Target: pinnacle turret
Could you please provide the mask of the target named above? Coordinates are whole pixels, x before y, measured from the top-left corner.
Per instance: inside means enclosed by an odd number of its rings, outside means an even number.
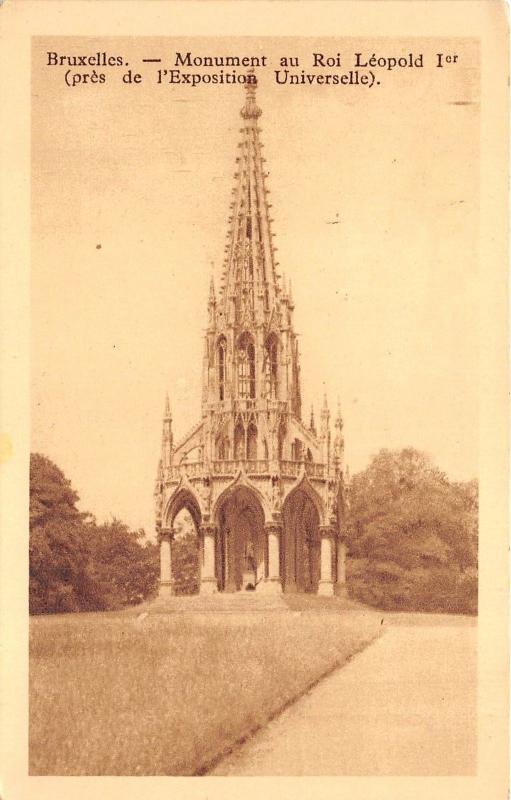
[[[338,401],[337,415],[336,416],[335,424],[334,453],[334,459],[338,466],[340,466],[342,462],[344,449],[343,426],[343,422],[340,405],[340,402]]]
[[[314,413],[314,409],[312,405],[311,407],[310,423],[309,427],[310,431],[315,435],[316,435],[316,431]]]
[[[170,401],[168,392],[166,392],[165,402],[164,417],[164,421],[171,420]]]
[[[208,320],[210,329],[214,327],[216,320],[216,297],[213,272],[210,279],[210,285],[208,303]]]
[[[161,458],[162,467],[166,468],[170,466],[172,458],[173,445],[172,422],[172,418],[171,414],[169,396],[167,391],[166,395],[162,429]]]
[[[338,399],[337,407],[337,411],[335,425],[336,429],[338,429],[340,433],[341,432],[343,428],[343,421],[340,404],[340,402]]]
[[[216,296],[215,292],[214,277],[212,273],[210,280],[209,299],[209,304],[212,306],[216,305]]]

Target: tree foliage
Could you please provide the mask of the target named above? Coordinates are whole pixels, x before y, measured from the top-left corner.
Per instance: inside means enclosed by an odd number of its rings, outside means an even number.
[[[354,476],[351,483],[348,521],[350,548],[349,575],[352,594],[362,600],[381,607],[420,610],[457,611],[475,613],[477,606],[477,527],[478,499],[477,482],[453,483],[433,465],[425,454],[411,448],[398,451],[380,450],[367,469]]]
[[[190,595],[199,593],[199,576],[200,572],[199,561],[199,541],[196,528],[192,518],[187,509],[182,509],[173,520],[174,539],[172,545],[172,570],[173,592],[177,595]]]
[[[30,573],[29,596],[31,613],[47,613],[113,609],[140,602],[155,591],[158,573],[158,554],[156,545],[144,541],[143,531],[134,532],[117,519],[99,526],[90,515],[79,512],[77,507],[78,495],[60,469],[46,457],[39,454],[32,454],[30,464]]]

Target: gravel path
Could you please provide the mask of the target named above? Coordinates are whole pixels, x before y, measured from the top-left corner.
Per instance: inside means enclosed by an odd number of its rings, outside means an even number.
[[[463,625],[450,627],[390,625],[383,636],[344,667],[327,678],[237,750],[218,764],[210,775],[397,775],[420,776],[471,775],[476,773],[476,677],[477,627]]]

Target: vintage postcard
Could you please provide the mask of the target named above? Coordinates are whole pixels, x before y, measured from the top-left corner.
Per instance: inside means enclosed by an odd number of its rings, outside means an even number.
[[[4,188],[2,508],[5,741],[2,768],[5,797],[125,796],[227,797],[264,791],[273,797],[504,797],[507,787],[507,221],[507,25],[504,5],[490,2],[402,3],[7,3],[3,5]]]

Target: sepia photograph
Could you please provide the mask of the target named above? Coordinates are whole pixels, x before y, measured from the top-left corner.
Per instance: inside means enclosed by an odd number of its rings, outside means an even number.
[[[299,34],[201,35],[163,29],[157,34],[36,32],[30,37],[29,222],[29,427],[26,586],[29,780],[55,777],[175,777],[226,778],[476,778],[488,762],[481,745],[481,696],[491,669],[483,654],[480,503],[485,507],[487,455],[482,295],[484,182],[483,49],[477,35],[405,35]]]

